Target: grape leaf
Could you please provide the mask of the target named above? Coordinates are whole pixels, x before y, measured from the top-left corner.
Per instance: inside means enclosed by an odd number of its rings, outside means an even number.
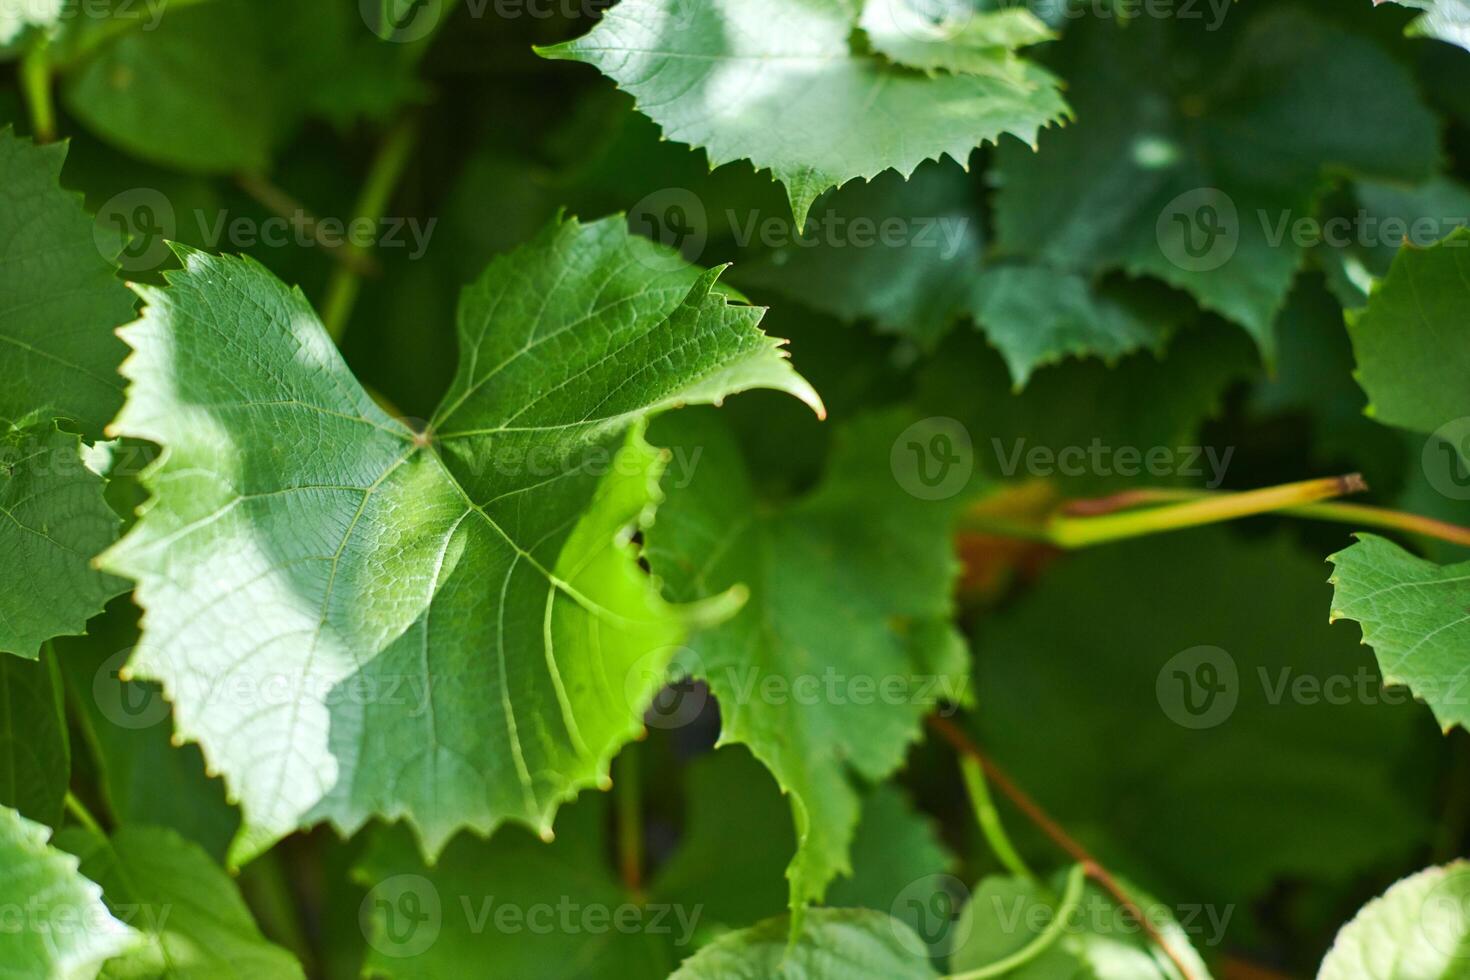
[[[50,829],[25,819],[8,807],[0,806],[0,867],[5,868],[0,880],[0,903],[17,913],[0,933],[0,962],[13,977],[43,977],[49,980],[92,980],[105,961],[133,947],[141,937],[113,916],[102,902],[101,889],[78,872],[78,860],[48,844]]]
[[[1419,698],[1426,702],[1446,733],[1457,725],[1470,725],[1470,581],[1470,562],[1444,567],[1409,554],[1399,546],[1377,535],[1359,534],[1357,543],[1329,557],[1335,568],[1330,580],[1334,587],[1331,620],[1352,619],[1362,625],[1363,641],[1374,649],[1385,682],[1405,685]]]
[[[1311,216],[1323,169],[1411,182],[1431,176],[1439,152],[1435,118],[1420,102],[1410,76],[1373,44],[1297,10],[1274,8],[1253,17],[1229,47],[1225,32],[1213,34],[1198,20],[1142,18],[1121,31],[1101,18],[1076,24],[1057,51],[1057,64],[1066,65],[1082,125],[1045,135],[1034,161],[1011,143],[999,147],[998,247],[1034,256],[1057,268],[1090,271],[1120,267],[1136,275],[1153,275],[1188,291],[1205,307],[1242,325],[1269,360],[1275,355],[1271,328],[1303,257],[1291,234],[1291,222]]]
[[[648,558],[674,599],[696,601],[742,583],[751,591],[748,605],[736,618],[693,636],[681,667],[707,683],[721,707],[722,743],[746,743],[790,795],[799,848],[788,869],[793,909],[821,899],[834,876],[851,873],[849,851],[859,816],[860,799],[849,779],[848,770],[878,782],[900,767],[907,745],[918,738],[920,719],[944,697],[961,701],[965,693],[964,647],[949,625],[957,566],[949,538],[954,509],[947,501],[921,500],[898,485],[890,467],[890,451],[908,419],[899,412],[875,415],[853,422],[836,444],[824,482],[808,496],[775,510],[761,506],[728,431],[708,415],[684,413],[666,420],[653,438],[674,447],[703,447],[702,462],[685,487],[671,487],[649,540]]]
[[[217,977],[304,978],[305,974],[293,955],[263,938],[234,882],[195,844],[166,829],[136,826],[120,828],[109,838],[93,831],[73,827],[57,835],[57,846],[78,856],[82,873],[100,885],[107,906],[143,933],[147,943],[107,962],[103,973],[109,977],[166,977],[172,980],[210,980]]]
[[[1374,0],[1375,4],[1390,2],[1423,11],[1407,28],[1407,33],[1413,36],[1428,37],[1451,43],[1470,51],[1470,0]]]
[[[0,418],[0,529],[0,650],[35,660],[43,642],[57,635],[83,633],[88,619],[101,610],[108,599],[124,591],[127,583],[94,569],[91,561],[116,539],[120,522],[103,497],[104,481],[83,464],[79,437],[33,418],[17,424]]]
[[[1470,863],[1456,862],[1443,867],[1431,867],[1395,883],[1384,894],[1367,903],[1338,934],[1317,975],[1317,980],[1454,980],[1464,976],[1470,956],[1470,921],[1464,913],[1470,898]]]
[[[1039,129],[1068,115],[1053,76],[1031,64],[1024,67],[1025,86],[994,78],[969,75],[926,76],[886,64],[881,58],[855,50],[850,39],[857,21],[856,0],[715,0],[694,4],[676,0],[628,0],[611,9],[585,37],[538,50],[543,56],[591,63],[632,94],[669,139],[705,148],[713,167],[746,157],[786,186],[797,227],[804,227],[812,203],[825,191],[859,177],[870,179],[891,168],[907,176],[923,161],[945,155],[964,163],[973,148],[1008,132],[1031,144]]]
[[[1283,541],[1244,543],[1216,530],[1204,530],[1088,551],[1056,565],[1012,614],[989,621],[976,637],[976,727],[995,758],[1109,867],[1130,875],[1151,890],[1190,902],[1246,903],[1281,876],[1333,882],[1402,855],[1421,841],[1425,827],[1414,792],[1398,781],[1405,761],[1422,750],[1423,712],[1383,694],[1366,653],[1338,631],[1299,615],[1323,594],[1318,564]],[[1239,595],[1249,582],[1250,615],[1227,603],[1204,603],[1199,596]],[[1027,721],[1044,698],[1052,728],[1040,739]]]
[[[896,63],[928,71],[941,70],[994,77],[1019,86],[1035,85],[1027,80],[1027,66],[1014,50],[1054,39],[1055,35],[1033,12],[1023,8],[981,11],[967,0],[865,0],[860,24],[873,48]]]
[[[810,909],[788,946],[791,927],[786,918],[771,919],[745,930],[730,933],[707,946],[683,964],[669,980],[768,980],[774,976],[787,980],[939,980],[924,953],[924,943],[907,926],[877,911],[846,909]]]
[[[39,147],[16,137],[10,127],[0,127],[0,294],[8,298],[0,313],[0,343],[8,380],[0,389],[0,418],[18,420],[43,407],[76,422],[87,439],[97,439],[122,402],[122,382],[115,372],[127,348],[111,332],[132,317],[133,298],[114,275],[123,239],[110,229],[97,229],[82,207],[80,196],[61,191],[59,181],[67,150],[61,145]]]
[[[1466,330],[1465,310],[1470,300],[1470,228],[1460,228],[1433,248],[1402,250],[1385,279],[1375,288],[1365,309],[1348,313],[1348,327],[1357,364],[1357,378],[1371,400],[1367,412],[1382,423],[1428,433],[1470,414],[1470,331]],[[1470,460],[1470,446],[1452,440],[1463,459]]]
[[[60,686],[57,682],[55,656],[48,652],[37,662],[26,662],[14,657],[0,657],[0,715],[5,718],[4,732],[0,736],[0,806],[16,809],[25,818],[52,826],[59,826],[71,770],[70,748]]]
[[[1089,881],[1082,889],[1082,869],[1076,866],[1054,876],[1049,885],[1013,877],[993,876],[979,882],[954,931],[959,940],[950,964],[957,974],[997,966],[1030,951],[1032,955],[998,975],[1013,980],[1070,980],[1081,977],[1126,977],[1130,980],[1184,980],[1165,954],[1144,935],[1131,917],[1104,891]],[[1210,974],[1182,928],[1164,906],[1130,888],[1130,892],[1176,956],[1181,957],[1193,977],[1207,980]],[[1066,908],[1061,899],[1070,888],[1076,889],[1075,904]],[[1065,925],[1055,926],[1059,913]]]
[[[928,900],[939,890],[955,862],[938,837],[935,825],[916,811],[902,790],[889,783],[877,785],[864,799],[859,823],[850,852],[854,876],[835,880],[827,893],[827,903],[839,907],[863,907],[887,912],[919,932],[924,909],[930,907]]]
[[[432,856],[460,826],[487,832],[510,818],[547,833],[559,802],[605,779],[610,754],[635,733],[662,666],[693,619],[727,613],[732,596],[695,611],[668,607],[639,567],[629,538],[650,510],[662,461],[640,436],[641,419],[671,405],[714,401],[751,387],[774,387],[821,405],[758,325],[762,310],[733,304],[715,288],[719,270],[701,272],[610,219],[590,224],[556,221],[529,245],[496,260],[465,292],[458,317],[462,354],[457,376],[425,433],[386,416],[353,378],[305,300],[257,264],[180,249],[185,269],[169,276],[169,288],[139,287],[148,308],[122,335],[135,350],[122,369],[132,383],[116,431],[162,444],[167,452],[143,479],[154,495],[134,529],[104,558],[108,568],[137,580],[144,632],[130,670],[165,685],[180,736],[197,742],[243,808],[244,824],[230,857],[245,860],[296,828],[326,819],[348,833],[373,815],[409,818]]]
[[[1183,317],[1150,299],[1147,286],[1098,286],[1082,276],[1023,262],[981,265],[981,218],[965,176],[951,167],[925,163],[905,182],[892,173],[837,191],[811,219],[807,236],[736,272],[740,282],[771,289],[848,321],[871,319],[880,330],[909,337],[926,350],[935,347],[956,319],[969,315],[1006,359],[1017,388],[1024,387],[1036,368],[1073,356],[1098,356],[1110,361],[1137,349],[1159,349]]]

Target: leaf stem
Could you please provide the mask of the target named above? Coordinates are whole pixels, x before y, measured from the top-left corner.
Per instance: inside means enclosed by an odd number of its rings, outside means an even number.
[[[1069,872],[1063,895],[1048,926],[1023,948],[1001,960],[973,970],[947,976],[944,980],[983,980],[1004,975],[1030,962],[1053,945],[1064,931],[1072,914],[1080,904],[1085,886],[1086,873],[1082,864],[1076,864]]]
[[[1149,938],[1168,958],[1184,980],[1199,980],[1122,886],[1098,861],[1023,790],[961,730],[951,720],[931,714],[926,721],[930,727],[953,746],[956,751],[978,763],[991,783],[997,788],[1048,838],[1082,866],[1087,876],[1097,882],[1141,928]]]
[[[1368,489],[1360,474],[1316,479],[1248,491],[1219,494],[1134,510],[1085,512],[1079,517],[1076,505],[1052,517],[1048,524],[1049,539],[1062,547],[1077,548],[1168,531],[1209,524],[1311,504]]]
[[[617,844],[619,871],[625,887],[641,904],[643,893],[643,842],[644,832],[642,815],[640,770],[637,743],[631,743],[615,759],[616,774],[614,789],[617,817]]]
[[[982,832],[992,851],[1003,866],[1013,874],[1033,882],[1036,878],[1019,854],[1006,834],[988,788],[983,769],[976,759],[967,755],[960,755],[960,766],[966,789]]]
[[[270,181],[269,177],[254,173],[236,174],[236,183],[260,205],[279,217],[290,222],[293,228],[306,233],[335,261],[352,265],[359,275],[373,275],[380,271],[377,262],[369,255],[354,253],[340,243],[329,241],[323,234],[318,218],[293,197]]]
[[[64,801],[65,809],[88,831],[102,837],[106,838],[106,834],[99,823],[82,802],[73,792],[67,791]]]
[[[375,156],[357,203],[350,229],[369,222],[376,228],[380,223],[413,153],[418,135],[418,117],[410,113],[401,118],[386,135]],[[344,333],[361,288],[361,264],[369,258],[371,244],[350,236],[348,243],[343,249],[342,262],[334,271],[323,308],[324,325],[332,339],[339,342]]]
[[[49,37],[42,35],[35,42],[23,59],[20,68],[20,77],[31,119],[34,138],[37,143],[49,143],[56,139],[57,131]]]
[[[1329,502],[1306,504],[1283,508],[1280,512],[1288,515],[1339,523],[1401,531],[1441,540],[1458,545],[1470,547],[1470,528],[1423,516],[1371,505]],[[1158,488],[1143,488],[1128,491],[1109,497],[1073,502],[1067,509],[1072,514],[1100,514],[1148,504],[1196,500],[1219,496],[1216,492],[1204,490]]]

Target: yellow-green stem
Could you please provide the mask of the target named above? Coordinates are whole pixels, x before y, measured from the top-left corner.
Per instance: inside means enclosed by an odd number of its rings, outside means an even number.
[[[40,36],[23,59],[20,68],[21,80],[36,142],[47,143],[54,141],[57,135],[56,115],[53,98],[52,69],[49,38]]]
[[[1031,961],[1052,946],[1066,929],[1083,896],[1086,875],[1084,867],[1078,863],[1070,870],[1063,895],[1048,926],[1022,949],[998,961],[979,968],[961,973],[948,975],[944,980],[985,980],[1006,975]]]
[[[962,755],[959,760],[965,785],[980,828],[992,851],[1003,866],[1013,874],[1029,880],[1035,880],[1033,874],[1018,853],[1005,832],[997,809],[990,794],[982,767],[976,759]]]
[[[1316,479],[1249,491],[1213,495],[1166,505],[1092,516],[1079,516],[1063,513],[1053,517],[1048,524],[1048,539],[1061,547],[1077,548],[1169,531],[1215,523],[1307,505],[1367,489],[1360,475]]]

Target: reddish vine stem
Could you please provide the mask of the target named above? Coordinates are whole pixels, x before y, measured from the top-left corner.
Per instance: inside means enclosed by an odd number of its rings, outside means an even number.
[[[1059,824],[1002,769],[950,720],[936,715],[929,715],[927,724],[957,751],[974,760],[981,766],[990,782],[1000,790],[1022,814],[1059,847],[1082,866],[1085,873],[1109,894],[1125,912],[1136,920],[1152,942],[1166,955],[1185,980],[1199,980],[1122,886],[1100,862]]]

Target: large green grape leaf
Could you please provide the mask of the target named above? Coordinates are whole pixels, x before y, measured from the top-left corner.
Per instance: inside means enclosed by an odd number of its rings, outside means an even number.
[[[1423,799],[1402,771],[1432,734],[1422,709],[1383,690],[1367,653],[1340,630],[1303,618],[1300,611],[1326,598],[1319,563],[1282,540],[1248,543],[1214,529],[1099,548],[1058,563],[1010,614],[988,621],[976,636],[976,724],[984,743],[1002,765],[1106,864],[1173,900],[1223,905],[1248,902],[1284,875],[1304,881],[1337,881],[1405,854],[1424,839]],[[1048,735],[1036,737],[1033,705],[1047,703]],[[1237,596],[1238,602],[1202,602],[1201,596]]]
[[[899,485],[891,466],[891,451],[909,419],[899,412],[857,419],[838,439],[823,484],[800,500],[772,509],[759,500],[729,432],[710,415],[684,414],[669,418],[654,438],[673,447],[703,447],[701,463],[685,487],[672,487],[649,539],[649,559],[674,598],[695,601],[741,584],[751,591],[747,607],[730,621],[697,634],[678,666],[707,683],[721,706],[722,743],[746,743],[790,795],[799,848],[788,870],[793,908],[821,899],[833,878],[851,872],[849,850],[858,820],[860,799],[848,772],[880,781],[901,765],[906,747],[918,737],[921,718],[946,697],[959,701],[965,694],[964,646],[948,625],[957,566],[949,536],[954,510],[949,501],[920,498]]]
[[[1000,146],[997,230],[1001,249],[1032,254],[1059,268],[1089,270],[1117,268],[1158,277],[1193,294],[1203,306],[1244,326],[1269,360],[1275,351],[1271,328],[1303,256],[1291,233],[1291,222],[1312,216],[1323,170],[1406,181],[1430,177],[1438,155],[1437,122],[1420,100],[1409,73],[1371,43],[1294,9],[1268,8],[1237,31],[1210,32],[1202,20],[1139,18],[1122,31],[1105,19],[1087,19],[1072,26],[1057,53],[1084,124],[1044,135],[1034,159],[1012,143]]]
[[[108,978],[166,978],[170,980],[210,980],[223,976],[268,980],[304,978],[305,974],[293,955],[263,938],[233,880],[196,844],[166,829],[136,826],[120,828],[109,838],[90,830],[71,828],[57,835],[56,845],[78,856],[82,873],[100,885],[106,905],[142,933],[147,942],[106,963],[102,974]]]
[[[1429,705],[1444,731],[1470,724],[1470,563],[1442,566],[1413,555],[1378,535],[1360,534],[1358,542],[1328,558],[1335,566],[1330,580],[1334,586],[1331,619],[1351,619],[1361,624],[1364,643],[1372,646],[1385,682],[1404,685]]]
[[[846,909],[813,909],[806,914],[794,936],[787,918],[771,919],[747,929],[727,934],[687,960],[669,980],[912,980],[939,980],[926,955],[924,942],[904,924],[878,911]]]
[[[125,590],[126,583],[94,568],[91,561],[116,539],[120,522],[104,498],[104,480],[84,464],[78,435],[63,431],[49,420],[39,421],[34,417],[17,424],[0,417],[0,544],[0,650],[35,660],[43,642],[57,635],[82,633],[90,616],[100,612],[107,600]]]
[[[692,4],[678,0],[628,0],[609,11],[587,36],[539,51],[545,56],[589,63],[613,78],[663,130],[666,138],[706,148],[712,167],[747,158],[785,185],[798,227],[803,227],[812,204],[821,193],[858,177],[871,179],[889,168],[908,176],[922,161],[947,155],[963,164],[973,148],[1009,132],[1031,145],[1040,129],[1068,114],[1053,77],[1033,65],[1024,65],[1024,83],[986,76],[945,74],[931,77],[892,65],[852,46],[858,13],[856,0],[717,0]]]
[[[1368,902],[1338,934],[1317,975],[1317,980],[1459,980],[1470,967],[1470,918],[1465,914],[1470,905],[1470,863],[1458,862],[1442,867],[1431,867],[1395,883],[1383,895]]]
[[[164,684],[181,738],[197,741],[242,807],[245,820],[231,859],[244,861],[297,827],[326,820],[349,832],[372,816],[409,817],[432,856],[460,826],[487,832],[510,818],[547,833],[559,802],[606,778],[609,756],[639,729],[642,709],[691,619],[729,612],[729,596],[697,611],[670,608],[638,565],[631,534],[648,520],[662,461],[641,437],[641,419],[671,405],[714,401],[749,387],[779,388],[821,405],[758,325],[762,310],[732,303],[715,288],[719,270],[702,272],[609,219],[589,225],[559,219],[530,244],[496,260],[462,296],[459,371],[427,431],[418,433],[384,413],[354,379],[305,299],[255,263],[180,250],[185,266],[164,288],[141,287],[146,313],[122,334],[135,351],[122,368],[131,385],[115,431],[162,444],[166,453],[143,477],[153,496],[132,531],[104,558],[107,568],[136,579],[144,630],[130,670]]]
[[[9,976],[50,980],[93,980],[104,962],[136,945],[139,935],[112,915],[102,901],[101,889],[79,873],[77,859],[48,844],[50,829],[25,819],[8,807],[0,806],[0,902],[9,910],[7,928],[0,930],[0,963]]]
[[[1457,45],[1470,52],[1470,0],[1374,0],[1375,4],[1391,2],[1423,11],[1409,26],[1408,33],[1414,36],[1429,37]]]
[[[1074,866],[1045,883],[995,875],[979,882],[954,931],[958,941],[950,965],[957,974],[1013,962],[1013,968],[992,974],[1012,980],[1073,980],[1077,978],[1127,978],[1131,980],[1184,980],[1177,967],[1142,931],[1108,893],[1084,878],[1081,866]],[[1130,892],[1174,954],[1189,968],[1191,978],[1207,980],[1210,975],[1184,930],[1162,904],[1134,891]]]
[[[6,721],[0,735],[0,806],[13,808],[26,818],[58,827],[71,772],[70,748],[55,655],[47,651],[38,662],[28,662],[12,657],[0,657],[0,716]]]
[[[1401,250],[1389,273],[1372,292],[1366,309],[1349,312],[1348,325],[1357,364],[1357,378],[1371,400],[1367,412],[1381,422],[1429,434],[1470,414],[1470,324],[1465,313],[1470,303],[1470,228],[1461,228],[1432,248]],[[1470,460],[1470,442],[1458,437],[1449,441],[1465,460]]]
[[[115,261],[124,241],[113,229],[98,229],[83,209],[80,196],[62,191],[59,181],[66,154],[65,145],[37,147],[0,127],[0,296],[7,298],[0,308],[0,363],[6,368],[6,383],[0,387],[0,417],[15,421],[42,407],[76,422],[85,437],[96,440],[122,403],[122,381],[115,372],[127,349],[112,332],[132,317],[133,297],[115,276]]]

